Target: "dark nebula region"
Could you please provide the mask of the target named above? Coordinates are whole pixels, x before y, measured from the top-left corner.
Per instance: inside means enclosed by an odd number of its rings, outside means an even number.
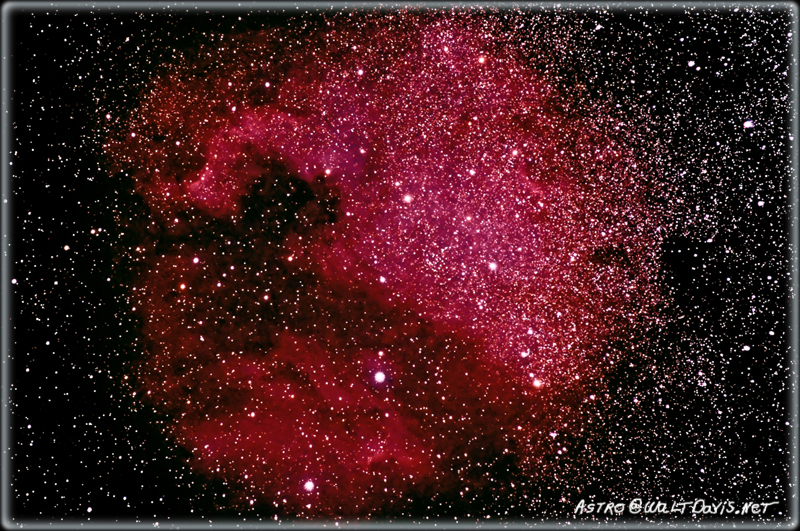
[[[110,170],[130,174],[146,215],[119,220],[137,241],[128,251],[134,271],[130,302],[141,323],[142,358],[130,375],[130,392],[164,413],[166,434],[191,454],[190,465],[199,474],[228,485],[235,505],[291,516],[398,514],[440,499],[546,478],[555,454],[571,450],[551,445],[556,433],[582,430],[576,405],[595,399],[606,371],[636,355],[636,345],[658,319],[663,297],[657,260],[664,213],[655,142],[626,122],[612,102],[592,102],[564,92],[546,73],[532,69],[498,19],[455,11],[431,14],[402,13],[328,17],[313,31],[277,29],[213,36],[154,76],[128,120],[105,144]]]

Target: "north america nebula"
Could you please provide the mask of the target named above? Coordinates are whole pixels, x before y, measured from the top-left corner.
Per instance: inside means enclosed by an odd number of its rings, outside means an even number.
[[[659,259],[670,189],[658,166],[663,147],[628,114],[643,113],[563,86],[527,61],[507,21],[494,14],[457,11],[333,14],[311,29],[286,28],[213,35],[157,72],[142,93],[140,103],[104,144],[109,170],[131,176],[144,216],[117,215],[119,223],[136,241],[121,253],[133,271],[130,304],[141,324],[142,357],[129,374],[130,392],[165,415],[165,435],[190,452],[193,471],[229,486],[234,506],[284,516],[444,515],[442,504],[459,499],[467,513],[480,511],[488,498],[509,499],[521,480],[532,490],[557,478],[555,460],[573,451],[565,440],[584,431],[582,405],[607,397],[605,375],[617,364],[627,364],[633,375],[650,370],[643,343],[669,301],[662,283]]]
[[[2,238],[2,434],[0,507],[6,527],[265,527],[515,528],[602,525],[794,526],[797,513],[798,182],[797,177],[797,11],[791,3],[642,4],[540,3],[412,7],[310,2],[159,3],[53,2],[3,5],[3,90],[0,223]]]

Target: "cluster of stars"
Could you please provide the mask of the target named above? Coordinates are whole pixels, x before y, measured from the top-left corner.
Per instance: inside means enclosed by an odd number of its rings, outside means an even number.
[[[155,401],[182,409],[170,431],[181,445],[207,448],[193,459],[197,468],[230,481],[243,476],[240,496],[251,503],[286,496],[281,510],[318,513],[342,510],[348,495],[360,500],[349,509],[363,512],[403,500],[426,485],[469,470],[455,462],[485,446],[525,445],[554,404],[538,392],[545,384],[574,387],[591,359],[602,357],[607,338],[624,332],[625,326],[607,324],[604,312],[645,316],[658,298],[652,283],[655,217],[635,198],[648,184],[643,175],[616,168],[647,168],[607,133],[590,133],[601,126],[553,109],[558,96],[543,79],[502,52],[487,53],[496,30],[461,15],[430,25],[410,15],[389,25],[378,24],[368,35],[333,31],[329,49],[316,51],[303,79],[290,74],[280,83],[260,54],[272,37],[268,32],[232,45],[237,57],[219,59],[221,80],[244,58],[260,62],[262,70],[251,81],[236,74],[222,93],[172,92],[169,74],[142,104],[127,139],[107,146],[119,159],[139,160],[133,176],[155,222],[172,221],[167,251],[136,247],[150,263],[135,292],[135,306],[146,322],[143,332],[153,343],[138,377]],[[348,59],[336,58],[336,48],[386,40],[400,28],[406,56],[366,56],[352,77]],[[202,146],[203,156],[190,168],[163,165],[164,141],[137,132],[156,129],[173,147]],[[564,142],[574,137],[584,152],[607,154],[568,170]],[[232,100],[230,115],[208,126],[197,106]],[[339,484],[339,490],[325,488],[310,506],[292,484],[311,492],[317,483]],[[269,90],[251,102],[236,90],[250,82]],[[380,190],[406,186],[400,210]],[[218,401],[231,392],[246,414],[244,419]],[[536,412],[517,430],[503,425],[527,409]],[[163,119],[162,105],[184,105],[183,117]],[[444,56],[429,56],[428,42],[450,41]],[[464,434],[473,442],[465,455],[452,453]],[[310,460],[302,468],[317,479],[302,481],[293,462]],[[535,466],[535,452],[521,452],[519,466]],[[480,388],[462,388],[463,379],[481,381]],[[373,490],[376,482],[410,487]],[[522,116],[535,117],[528,128],[518,126]],[[545,122],[558,133],[535,132]],[[495,403],[490,426],[485,410]],[[173,73],[186,86],[187,73]]]
[[[484,489],[511,470],[540,477],[555,458],[570,454],[567,442],[549,443],[562,431],[583,432],[581,405],[594,402],[608,375],[622,365],[648,371],[636,354],[637,345],[661,319],[667,297],[660,282],[665,202],[673,191],[661,181],[663,146],[608,104],[581,100],[582,110],[545,75],[503,48],[510,38],[493,19],[456,12],[431,17],[405,13],[362,26],[334,16],[323,46],[309,42],[277,57],[270,50],[283,33],[273,30],[222,38],[227,44],[200,47],[217,66],[184,62],[159,75],[122,132],[105,145],[110,158],[131,174],[137,192],[148,207],[151,224],[136,249],[143,268],[132,297],[148,345],[136,378],[152,401],[173,413],[168,435],[191,452],[193,469],[231,485],[234,500],[294,515],[361,514],[413,505],[435,486],[460,499]]]

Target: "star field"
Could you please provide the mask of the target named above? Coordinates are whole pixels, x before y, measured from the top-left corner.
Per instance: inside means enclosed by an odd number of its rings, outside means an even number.
[[[107,146],[112,159],[128,169],[150,212],[150,225],[130,259],[144,266],[130,302],[141,319],[148,348],[137,374],[137,391],[171,413],[170,435],[193,452],[193,466],[234,485],[242,502],[272,503],[280,510],[303,515],[362,513],[412,503],[415,497],[479,488],[509,473],[501,467],[539,468],[538,442],[562,416],[560,394],[574,401],[623,355],[611,342],[643,333],[657,303],[658,208],[649,203],[653,169],[619,131],[624,124],[605,114],[590,119],[571,115],[547,81],[504,50],[498,29],[484,19],[456,14],[422,17],[410,15],[366,19],[358,33],[344,16],[330,19],[331,30],[284,59],[271,49],[281,33],[260,32],[236,38],[222,37],[201,61],[158,78],[127,129]]]
[[[788,335],[787,177],[787,16],[784,12],[688,11],[672,18],[638,11],[454,11],[430,11],[208,15],[18,15],[32,21],[23,38],[40,38],[55,20],[65,35],[82,23],[87,37],[82,68],[65,55],[71,83],[89,88],[71,113],[82,123],[80,147],[70,144],[70,117],[58,120],[65,129],[18,156],[15,187],[19,245],[13,282],[20,332],[15,363],[15,482],[20,515],[64,514],[83,517],[240,518],[280,521],[293,518],[571,519],[578,499],[693,498],[776,500],[774,519],[786,515],[785,446]],[[59,494],[77,475],[37,457],[40,441],[63,441],[64,433],[43,434],[31,404],[43,403],[50,419],[73,426],[86,449],[58,450],[81,454],[86,495]],[[19,146],[46,130],[28,118],[17,133]],[[74,183],[51,178],[65,161],[78,166]],[[24,93],[35,102],[49,82],[35,77]],[[17,114],[54,120],[39,103]],[[52,477],[50,487],[33,487],[33,471]],[[46,395],[32,390],[47,381],[59,382]]]

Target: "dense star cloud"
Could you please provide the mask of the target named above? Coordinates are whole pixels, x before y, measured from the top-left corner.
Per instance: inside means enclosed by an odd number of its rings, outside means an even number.
[[[8,66],[3,199],[3,315],[8,349],[2,365],[7,421],[3,508],[12,526],[281,526],[323,521],[332,527],[355,522],[472,526],[550,523],[781,523],[793,517],[792,430],[796,430],[795,393],[792,217],[798,197],[792,168],[795,13],[786,5],[688,5],[670,9],[639,5],[521,5],[516,8],[334,9],[298,4],[132,6],[128,5],[11,4],[4,12],[4,68]],[[769,509],[742,513],[751,501]],[[641,512],[627,510],[640,498]]]
[[[310,39],[270,30],[221,37],[155,78],[126,127],[106,147],[114,170],[129,170],[150,216],[132,256],[143,265],[131,293],[147,345],[136,374],[135,390],[169,415],[168,434],[190,451],[194,468],[231,484],[241,504],[276,504],[285,515],[364,514],[403,508],[417,499],[484,487],[516,470],[541,474],[543,443],[568,417],[565,405],[586,400],[606,369],[630,355],[613,345],[640,336],[657,316],[660,293],[656,253],[661,243],[658,169],[650,162],[659,149],[601,105],[574,102],[553,88],[547,77],[527,66],[495,20],[457,12],[367,18],[357,25],[340,15]]]

